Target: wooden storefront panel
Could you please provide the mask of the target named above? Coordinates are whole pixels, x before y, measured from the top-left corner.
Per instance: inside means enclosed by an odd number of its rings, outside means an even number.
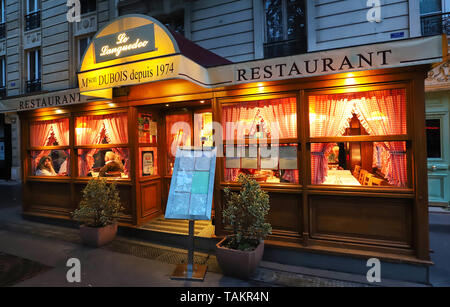
[[[157,213],[159,214],[161,210],[161,184],[160,179],[156,181],[151,181],[141,185],[140,189],[141,191],[141,208],[140,217],[145,218],[153,214]]]
[[[343,241],[361,243],[370,243],[400,247],[410,248],[412,244],[412,212],[413,200],[409,199],[364,197],[357,197],[314,195],[310,195],[309,199],[310,211],[310,224],[311,237],[315,239],[322,239]]]
[[[268,215],[268,220],[271,224],[273,229],[272,233],[275,234],[280,231],[286,232],[284,231],[294,232],[298,234],[301,233],[301,212],[302,198],[301,194],[292,194],[270,193],[270,209]]]
[[[75,209],[72,203],[71,198],[70,184],[66,182],[45,182],[29,181],[27,184],[28,194],[27,201],[28,209],[39,210],[39,208],[43,209],[46,208],[46,210],[60,212],[60,213],[69,212]]]

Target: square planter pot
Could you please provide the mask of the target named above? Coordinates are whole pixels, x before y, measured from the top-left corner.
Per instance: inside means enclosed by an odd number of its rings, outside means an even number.
[[[224,275],[236,277],[244,279],[248,279],[255,271],[259,264],[262,258],[264,250],[264,240],[259,244],[255,250],[251,251],[244,251],[232,249],[227,248],[222,245],[227,238],[226,237],[216,244],[216,256],[220,267]]]
[[[99,247],[104,245],[112,241],[115,237],[117,232],[118,226],[117,222],[103,227],[91,227],[84,225],[80,225],[80,235],[83,243],[90,246]]]

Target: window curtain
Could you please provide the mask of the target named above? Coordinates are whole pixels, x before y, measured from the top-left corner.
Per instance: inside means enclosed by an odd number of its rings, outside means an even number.
[[[362,125],[370,135],[405,135],[407,130],[406,119],[406,89],[393,89],[340,95],[330,95],[310,96],[310,137],[335,136],[342,135],[348,126],[353,113],[355,113]],[[407,186],[406,142],[383,142],[383,147],[387,152],[382,160],[382,170],[390,184],[397,186]],[[329,150],[326,144],[312,143],[311,148],[311,160],[312,184],[321,184],[327,175],[327,163],[326,156]]]
[[[76,145],[89,145],[100,144],[103,138],[104,134],[104,124],[102,119],[97,116],[83,116],[77,118],[76,123]],[[79,176],[86,176],[94,164],[94,156],[98,151],[98,149],[81,149],[78,156]]]
[[[52,134],[60,146],[65,146],[69,145],[69,118],[64,118],[62,119],[51,120],[41,121],[35,121],[30,123],[30,146],[32,147],[51,146],[50,142],[50,138]],[[49,150],[45,150],[43,151],[36,151],[32,152],[32,167],[33,175],[35,172],[35,168],[43,156],[47,156],[52,152]]]
[[[69,146],[69,120],[66,118],[62,119],[30,122],[30,143],[31,147],[49,146],[48,140],[52,132],[53,132],[56,139],[61,146]]]
[[[342,95],[322,95],[318,96],[309,96],[310,137],[339,136],[344,134],[346,128],[349,127],[349,120],[352,116],[352,106],[349,102],[347,97],[342,98]],[[311,180],[312,184],[319,184],[323,183],[328,172],[328,163],[327,156],[331,150],[334,143],[311,143]]]
[[[107,138],[111,144],[128,144],[127,123],[127,114],[120,113],[111,115],[104,118],[105,133]],[[128,148],[113,148],[113,151],[123,160],[125,160],[124,167],[124,173],[129,176],[129,163]]]
[[[387,90],[368,92],[360,94],[354,101],[354,111],[363,126],[370,135],[403,135],[407,133],[406,114],[406,93],[404,89],[394,89],[392,90]],[[389,183],[395,186],[403,187],[407,186],[407,167],[406,142],[383,142],[383,148],[387,151],[388,155],[382,154],[382,171]]]
[[[241,131],[254,132],[254,124],[256,120],[262,124],[267,132],[270,132],[271,136],[276,136],[277,134],[271,131],[271,128],[279,129],[278,130],[278,138],[297,138],[297,122],[296,101],[295,97],[286,98],[245,102],[237,103],[232,105],[223,107],[222,112],[222,122],[224,129],[224,140],[228,140],[232,141],[242,139],[242,135],[237,136],[237,131]],[[235,181],[241,170],[237,168],[225,168],[225,172],[224,177],[225,181]],[[298,170],[285,170],[283,178],[287,180],[292,180],[295,178],[294,182],[298,184]]]

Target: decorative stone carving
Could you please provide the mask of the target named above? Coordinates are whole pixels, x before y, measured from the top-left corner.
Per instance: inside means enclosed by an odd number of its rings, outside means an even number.
[[[97,13],[95,12],[90,12],[92,13],[88,13],[81,16],[81,21],[79,22],[75,22],[74,25],[74,34],[75,36],[79,36],[95,32],[97,32]]]
[[[447,61],[442,63],[428,72],[428,76],[425,82],[425,87],[426,91],[449,90],[450,90],[450,57]]]
[[[24,40],[23,38],[24,46],[23,44],[24,49],[28,49],[35,48],[41,46],[41,30],[39,27],[38,29],[30,31],[25,32],[23,35],[24,35]]]

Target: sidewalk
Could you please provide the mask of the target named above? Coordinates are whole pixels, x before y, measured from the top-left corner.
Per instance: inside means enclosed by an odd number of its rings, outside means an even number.
[[[356,287],[379,286],[424,286],[398,281],[384,280],[376,285],[368,283],[365,276],[292,266],[271,262],[263,261],[253,276],[248,280],[242,280],[223,276],[219,267],[215,255],[210,253],[195,252],[194,262],[198,264],[206,264],[208,268],[204,282],[171,280],[170,277],[177,264],[186,263],[187,259],[187,250],[122,236],[117,236],[113,242],[101,248],[92,248],[82,245],[79,235],[79,229],[58,226],[26,220],[21,217],[21,207],[16,205],[1,206],[6,200],[1,193],[0,206],[0,252],[35,261],[53,268],[15,286],[151,286],[196,287],[276,287],[280,286],[307,287]],[[66,265],[68,258],[77,258],[81,261],[82,273],[81,283],[67,283],[66,274],[69,269]],[[6,187],[0,183],[0,192]]]
[[[205,264],[209,267],[203,282],[171,280],[170,276],[178,263],[185,263],[187,259],[187,251],[185,250],[118,236],[113,242],[101,248],[92,248],[81,245],[78,230],[70,228],[44,224],[21,219],[19,206],[0,210],[0,252],[10,254],[35,261],[55,268],[19,284],[16,286],[141,286],[208,287],[251,287],[294,286],[317,287],[358,287],[367,285],[362,283],[338,280],[324,277],[317,277],[312,270],[302,272],[301,268],[282,265],[263,261],[255,274],[248,281],[222,276],[215,255],[195,252],[194,263]],[[69,268],[65,265],[69,258],[78,258],[82,266],[82,282],[78,284],[67,283],[66,274]]]

